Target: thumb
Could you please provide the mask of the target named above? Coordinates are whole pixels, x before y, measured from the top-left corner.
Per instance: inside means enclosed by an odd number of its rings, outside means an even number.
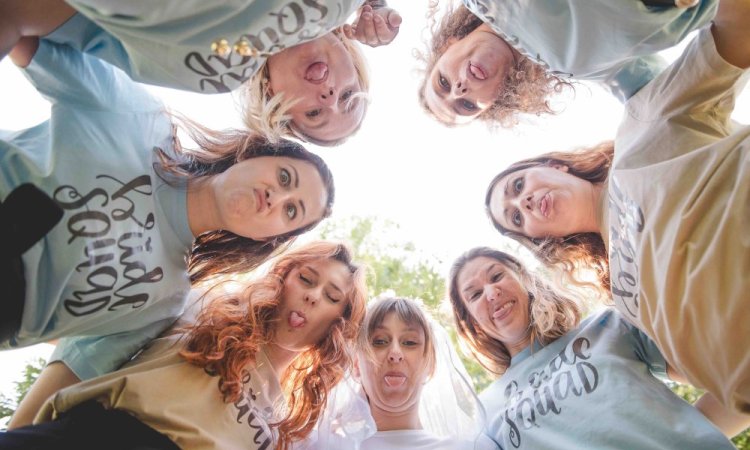
[[[402,18],[398,12],[394,10],[391,10],[388,14],[387,18],[387,22],[389,26],[391,29],[395,29],[399,27],[402,22]]]

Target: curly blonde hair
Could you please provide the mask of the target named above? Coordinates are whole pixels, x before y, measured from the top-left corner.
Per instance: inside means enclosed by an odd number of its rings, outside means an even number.
[[[566,86],[572,88],[572,84],[549,73],[540,65],[522,55],[509,70],[492,105],[476,117],[491,126],[496,124],[508,128],[517,124],[519,114],[554,114],[548,100],[551,95],[561,92]],[[427,44],[427,52],[417,52],[416,56],[426,65],[423,69],[424,76],[418,91],[419,103],[428,114],[446,126],[456,125],[437,115],[430,109],[425,96],[425,90],[429,85],[429,78],[435,66],[450,45],[452,39],[463,39],[482,24],[482,20],[461,4],[455,8],[451,3],[440,21],[436,20],[439,2],[435,0],[431,2],[427,16],[430,22],[429,29],[432,39]]]
[[[611,303],[609,266],[607,250],[600,233],[577,233],[562,237],[531,238],[515,231],[503,227],[491,214],[490,205],[493,189],[502,179],[512,173],[534,167],[562,165],[568,167],[568,173],[594,184],[606,183],[614,154],[614,141],[605,141],[595,146],[567,152],[552,152],[516,162],[495,176],[486,190],[485,203],[485,210],[494,227],[502,234],[517,241],[527,248],[541,261],[547,266],[561,273],[565,282],[569,282],[581,287],[593,289],[607,303]],[[585,280],[580,275],[580,269],[592,269],[598,279],[598,285]]]
[[[458,277],[465,266],[475,258],[486,257],[497,261],[517,275],[529,295],[530,338],[531,346],[536,342],[545,345],[554,341],[578,325],[582,315],[582,300],[573,297],[573,293],[562,293],[562,288],[554,289],[540,277],[530,272],[514,257],[501,251],[486,247],[477,247],[468,251],[455,260],[450,270],[449,276],[448,293],[458,334],[472,355],[481,365],[494,374],[502,375],[510,364],[511,358],[510,353],[503,343],[487,334],[472,316],[462,299],[458,282]]]
[[[351,286],[346,295],[346,307],[341,317],[333,323],[319,343],[296,356],[282,376],[282,383],[286,396],[286,417],[274,425],[279,429],[278,449],[288,449],[293,441],[304,439],[311,431],[322,412],[329,392],[343,377],[352,364],[350,345],[356,337],[365,312],[366,292],[363,270],[352,262],[351,251],[343,244],[318,241],[290,251],[280,256],[267,275],[250,283],[241,294],[222,297],[214,300],[204,308],[195,324],[188,328],[185,347],[180,354],[190,363],[203,368],[208,374],[219,377],[218,388],[226,403],[236,402],[242,396],[246,365],[255,363],[257,354],[261,347],[273,342],[278,309],[287,276],[296,267],[315,260],[330,259],[346,264],[351,276]]]
[[[243,121],[248,128],[259,133],[271,142],[275,142],[283,137],[293,137],[320,146],[337,146],[342,144],[361,127],[361,122],[355,130],[348,136],[332,140],[322,140],[301,132],[296,128],[287,112],[296,103],[297,99],[285,98],[282,92],[271,95],[270,84],[270,76],[267,59],[259,70],[243,85],[241,93],[241,103]],[[345,37],[339,28],[332,32],[339,38],[350,55],[357,74],[359,83],[362,90],[350,98],[350,102],[356,97],[363,97],[367,100],[370,87],[369,69],[359,44]],[[369,103],[365,100],[364,104],[363,121]]]

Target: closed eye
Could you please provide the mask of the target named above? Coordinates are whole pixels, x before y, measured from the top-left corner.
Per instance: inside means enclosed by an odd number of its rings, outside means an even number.
[[[313,110],[305,112],[305,116],[308,118],[313,118],[317,117],[321,114],[322,110],[323,109],[317,109]]]

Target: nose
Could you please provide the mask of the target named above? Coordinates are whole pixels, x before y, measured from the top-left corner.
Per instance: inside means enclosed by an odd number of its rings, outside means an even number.
[[[388,355],[388,359],[390,363],[400,363],[403,359],[403,355],[397,342],[394,342],[390,347]]]
[[[487,284],[484,288],[485,299],[489,302],[493,302],[498,299],[502,292],[502,290],[498,288],[491,284]]]
[[[283,204],[287,202],[291,197],[291,193],[285,190],[269,189],[266,192],[266,199],[267,205],[270,210],[275,206],[279,204]]]
[[[313,307],[317,302],[319,297],[315,291],[309,291],[305,294],[304,299],[305,303],[309,304]]]
[[[467,94],[468,90],[468,84],[466,79],[458,79],[458,81],[454,84],[453,89],[454,96],[458,97],[462,97]]]
[[[330,107],[336,104],[337,99],[338,95],[337,94],[337,90],[330,86],[325,86],[320,89],[319,95],[319,101],[325,106]]]

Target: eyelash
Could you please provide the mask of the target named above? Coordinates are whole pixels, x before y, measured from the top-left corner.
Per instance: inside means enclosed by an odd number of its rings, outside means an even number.
[[[477,106],[473,103],[467,100],[462,100],[461,102],[461,106],[465,109],[470,112],[474,112],[477,108]]]
[[[441,75],[443,74],[438,74],[438,83],[440,87],[446,91],[450,89],[450,85],[446,78]]]
[[[516,195],[520,194],[523,189],[524,185],[524,179],[521,177],[517,177],[519,178],[514,179],[512,185],[513,190]],[[511,219],[513,223],[517,227],[521,227],[523,223],[522,216],[519,210],[515,210],[512,215]]]

